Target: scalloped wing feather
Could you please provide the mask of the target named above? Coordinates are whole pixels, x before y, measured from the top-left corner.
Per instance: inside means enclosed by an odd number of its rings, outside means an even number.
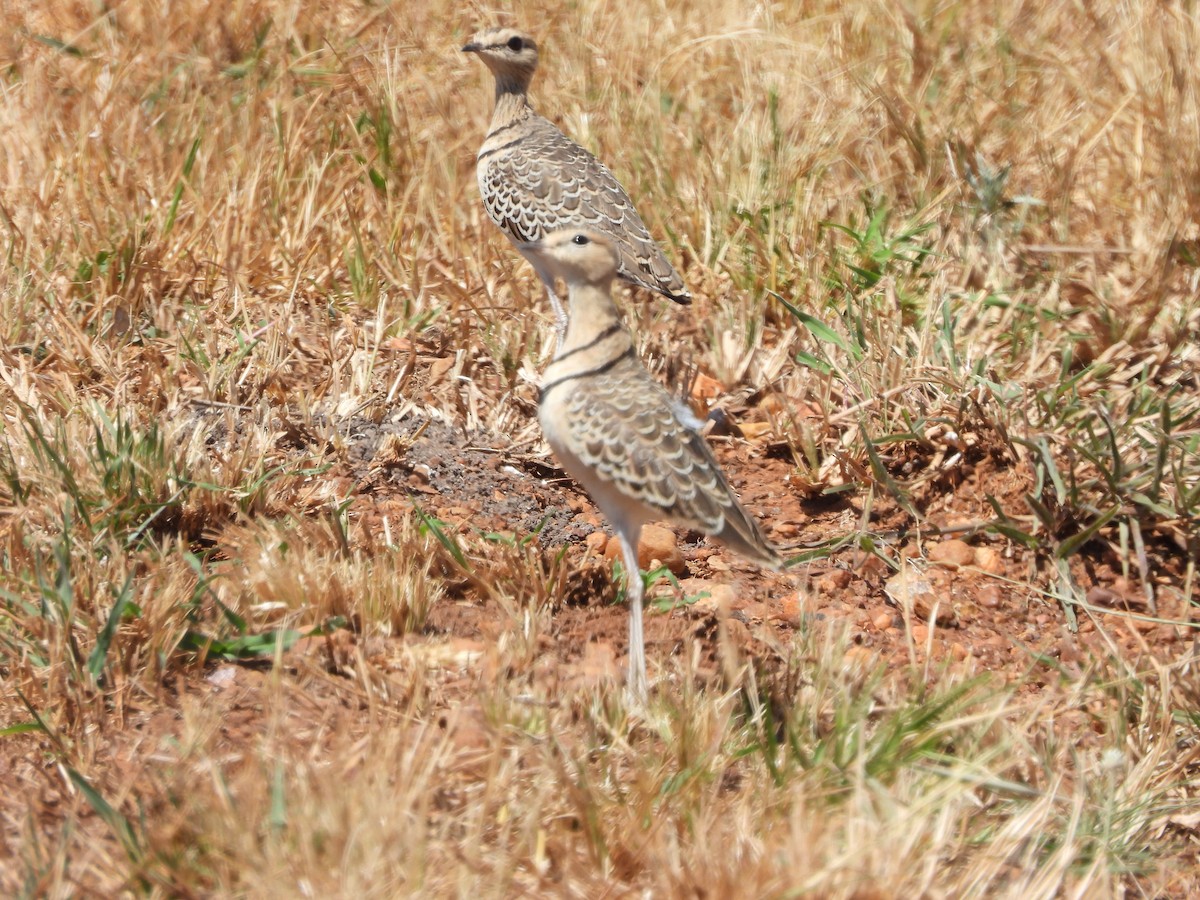
[[[491,155],[481,155],[477,171],[481,195],[490,218],[515,242],[535,241],[558,229],[575,225],[597,229],[614,239],[620,255],[619,275],[625,280],[673,298],[690,297],[678,274],[652,237],[627,194],[607,167],[581,146],[572,141],[547,120],[535,114],[519,123],[520,133]]]
[[[562,434],[575,456],[621,494],[642,504],[659,517],[718,538],[747,557],[777,569],[781,562],[757,525],[739,503],[704,437],[678,418],[669,395],[635,360],[602,375],[577,381],[563,409],[564,418]]]

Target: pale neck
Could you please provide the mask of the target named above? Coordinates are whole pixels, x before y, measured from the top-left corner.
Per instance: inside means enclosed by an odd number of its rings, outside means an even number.
[[[568,326],[562,346],[556,356],[563,356],[595,342],[598,337],[612,330],[613,325],[621,325],[620,317],[611,296],[612,281],[602,283],[573,286],[569,289],[568,312]]]
[[[527,93],[528,81],[504,74],[497,74],[495,80],[495,108],[493,116],[493,124],[503,124],[520,117],[526,110],[530,109]]]

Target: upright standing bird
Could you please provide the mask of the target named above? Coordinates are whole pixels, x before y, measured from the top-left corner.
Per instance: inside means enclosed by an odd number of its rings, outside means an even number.
[[[520,31],[503,28],[482,31],[461,49],[478,55],[494,75],[496,101],[490,128],[477,157],[477,180],[487,214],[518,248],[561,228],[589,228],[608,236],[618,255],[617,275],[629,283],[654,291],[683,305],[692,300],[679,275],[652,238],[629,197],[607,167],[531,108],[527,93],[538,63],[538,48],[532,37]],[[559,348],[566,331],[566,316],[549,270],[529,252],[521,250],[544,283],[555,314]]]
[[[630,333],[622,323],[611,295],[612,282],[620,270],[621,252],[613,239],[594,230],[570,228],[519,246],[550,278],[560,278],[567,284],[569,313],[564,342],[544,373],[539,402],[539,420],[546,439],[565,470],[582,485],[615,529],[622,548],[630,607],[629,689],[639,698],[646,695],[646,670],[642,618],[643,585],[638,566],[637,542],[644,523],[665,519],[715,537],[744,556],[778,571],[784,563],[735,496],[699,428],[701,423],[648,373],[638,359]]]

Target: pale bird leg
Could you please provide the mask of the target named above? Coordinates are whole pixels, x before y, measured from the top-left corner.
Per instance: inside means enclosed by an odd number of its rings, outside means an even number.
[[[539,278],[543,282],[555,317],[556,339],[556,353],[562,349],[565,339],[569,320],[567,312],[555,289],[556,285],[555,278],[547,268],[539,263],[538,259],[531,254],[524,253],[525,258],[530,262]]]
[[[547,292],[555,317],[556,343],[556,352],[562,349],[564,344],[568,325],[568,316],[561,302],[552,287],[547,286]]]
[[[622,530],[618,532],[626,575],[626,593],[630,608],[627,690],[635,701],[642,702],[647,698],[647,679],[642,610],[644,587],[639,565],[637,547],[639,530],[628,537]]]

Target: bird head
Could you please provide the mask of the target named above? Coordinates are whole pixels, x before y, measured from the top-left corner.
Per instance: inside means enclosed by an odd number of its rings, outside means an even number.
[[[603,285],[613,280],[618,270],[618,252],[609,237],[592,230],[574,227],[559,230],[546,236],[541,240],[519,244],[518,248],[524,253],[534,257],[556,278],[560,278],[569,285],[580,284]]]
[[[531,36],[518,30],[509,28],[494,28],[479,32],[462,48],[462,52],[475,53],[488,67],[496,77],[514,80],[527,87],[538,64],[538,46]]]

